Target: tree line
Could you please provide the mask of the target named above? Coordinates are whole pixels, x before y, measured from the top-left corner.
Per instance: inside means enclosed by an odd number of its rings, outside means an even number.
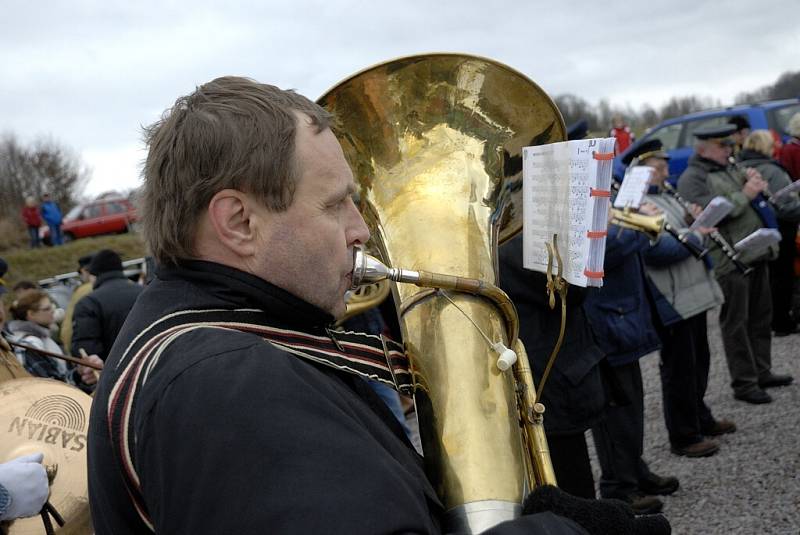
[[[43,137],[28,145],[23,144],[11,133],[0,136],[0,248],[24,242],[24,229],[19,214],[27,195],[39,200],[46,191],[58,203],[64,213],[78,203],[90,176],[90,170],[72,150],[51,138]],[[609,129],[614,115],[622,115],[628,124],[636,130],[642,131],[666,119],[697,111],[721,106],[719,99],[694,95],[673,97],[665,104],[657,109],[647,104],[635,109],[628,105],[622,106],[613,104],[607,99],[603,99],[596,105],[592,105],[584,99],[573,94],[563,94],[554,98],[568,126],[582,119],[587,120],[589,132],[604,132]],[[749,103],[766,100],[796,97],[800,96],[800,71],[783,73],[775,83],[764,86],[751,92],[742,92],[735,98],[735,103]]]
[[[568,126],[582,119],[587,120],[589,132],[603,132],[609,130],[614,115],[621,115],[634,130],[643,131],[667,119],[711,108],[722,107],[721,100],[710,97],[693,95],[673,97],[666,103],[657,109],[647,103],[635,109],[629,105],[622,106],[613,104],[607,99],[601,99],[596,106],[573,94],[562,94],[554,98]],[[752,92],[742,92],[736,96],[734,104],[752,103],[760,101],[800,97],[800,71],[782,73],[775,83],[764,86]]]

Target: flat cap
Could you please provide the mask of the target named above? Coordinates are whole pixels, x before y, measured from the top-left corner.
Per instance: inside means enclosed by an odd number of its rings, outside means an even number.
[[[662,142],[657,137],[643,142],[634,149],[626,154],[622,159],[623,163],[628,165],[635,159],[642,161],[648,158],[654,157],[666,159],[669,159],[669,156],[663,148]]]
[[[707,141],[716,141],[720,143],[733,145],[735,143],[730,136],[739,130],[734,124],[719,124],[714,125],[706,126],[694,131],[693,134],[697,139]]]

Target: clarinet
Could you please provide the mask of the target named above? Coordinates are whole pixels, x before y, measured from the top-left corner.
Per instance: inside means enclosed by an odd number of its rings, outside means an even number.
[[[734,247],[715,229],[708,235],[720,248],[723,252],[732,262],[738,271],[747,276],[754,269],[737,259],[738,254]],[[670,183],[664,182],[663,186],[666,193],[670,195],[682,205],[687,213],[687,218],[690,222],[694,220],[691,214],[690,205],[675,189]]]
[[[695,259],[699,260],[705,257],[709,251],[709,249],[701,246],[688,239],[688,233],[681,233],[669,224],[670,223],[664,222],[664,230],[678,241],[693,255]]]

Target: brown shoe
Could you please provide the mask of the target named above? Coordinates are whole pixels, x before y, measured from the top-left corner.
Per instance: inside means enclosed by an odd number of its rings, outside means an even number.
[[[703,430],[703,434],[707,436],[719,436],[721,435],[735,432],[737,428],[734,422],[725,418],[720,420],[716,420],[713,425],[709,428]]]
[[[717,443],[709,439],[705,439],[698,442],[681,448],[677,447],[671,447],[671,452],[676,455],[689,457],[692,458],[707,457],[716,453],[720,449]]]
[[[659,499],[655,497],[639,494],[633,494],[626,497],[624,501],[628,502],[636,515],[643,515],[656,514],[661,512],[663,508],[663,502]]]
[[[676,477],[668,476],[660,476],[650,471],[646,476],[638,481],[638,487],[642,494],[647,495],[669,495],[677,491],[679,487],[679,482]]]

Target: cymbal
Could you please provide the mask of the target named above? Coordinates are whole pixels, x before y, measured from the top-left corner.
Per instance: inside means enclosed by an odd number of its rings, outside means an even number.
[[[88,517],[87,436],[92,398],[75,387],[52,379],[32,378],[21,378],[0,382],[0,462],[5,462],[22,455],[38,452],[44,453],[43,464],[47,467],[58,466],[52,482],[49,501],[66,521],[65,528],[73,528],[75,524],[87,523],[87,529],[69,532],[91,534],[91,526],[85,521]],[[9,535],[39,535],[45,532],[42,520],[38,515],[32,518],[16,520],[10,527]]]

